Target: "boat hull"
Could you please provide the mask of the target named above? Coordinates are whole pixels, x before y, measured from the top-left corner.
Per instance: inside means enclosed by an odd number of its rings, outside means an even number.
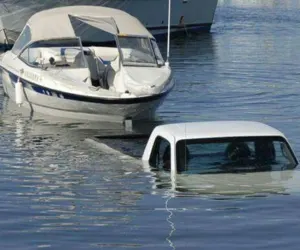
[[[0,9],[0,25],[6,32],[0,32],[0,43],[4,44],[7,40],[8,44],[13,44],[13,43],[29,18],[35,13],[42,10],[68,5],[92,5],[103,6],[122,9],[136,17],[158,38],[164,37],[167,32],[168,16],[168,2],[165,0],[126,0],[73,0],[65,1],[55,0],[49,1],[31,0],[29,4],[29,0],[25,0],[12,4],[5,2],[5,8]],[[213,22],[215,12],[218,0],[178,0],[172,2],[171,31],[175,33],[181,32],[200,31],[206,32],[210,31],[211,26]],[[0,4],[4,1],[0,0]]]
[[[153,118],[158,107],[161,105],[168,94],[174,86],[173,80],[172,79],[163,93],[150,96],[135,98],[120,98],[116,99],[98,98],[65,93],[55,90],[46,88],[32,82],[29,82],[23,79],[20,79],[24,90],[24,101],[22,106],[29,109],[33,112],[44,113],[42,114],[67,118],[99,121],[118,122],[122,122],[127,119],[139,120],[144,119],[151,119]],[[15,101],[15,87],[18,77],[12,73],[2,68],[2,80],[4,92],[9,98]]]

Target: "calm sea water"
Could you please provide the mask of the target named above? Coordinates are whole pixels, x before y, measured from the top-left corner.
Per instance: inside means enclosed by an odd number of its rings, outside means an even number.
[[[96,133],[123,130],[119,125],[101,124],[70,123],[39,116],[32,117],[21,111],[5,97],[0,86],[0,130],[0,249],[7,249],[187,249],[298,249],[300,241],[298,234],[300,227],[300,177],[298,169],[292,172],[231,176],[183,178],[172,184],[166,174],[147,171],[140,163],[117,155],[105,153],[85,142],[84,139]],[[261,121],[277,127],[287,135],[298,157],[300,157],[300,110],[299,100],[300,68],[299,64],[300,50],[300,0],[220,0],[211,34],[201,35],[191,35],[186,39],[179,38],[172,41],[172,64],[177,85],[157,114],[163,122],[181,121],[194,121],[228,119]]]

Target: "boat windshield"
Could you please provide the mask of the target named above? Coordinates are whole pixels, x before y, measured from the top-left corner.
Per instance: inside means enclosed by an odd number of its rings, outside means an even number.
[[[31,66],[37,67],[41,67],[47,69],[65,68],[66,69],[82,68],[86,68],[86,62],[84,58],[84,55],[80,41],[78,38],[69,38],[65,39],[58,39],[43,41],[39,41],[34,43],[30,45],[21,53],[20,57],[23,61]]]
[[[179,141],[176,146],[177,168],[179,172],[191,174],[224,173],[239,173],[248,172],[271,171],[279,171],[287,169],[294,169],[297,165],[297,161],[292,151],[286,141],[280,137],[246,137],[244,138],[231,138],[199,140],[199,139]]]
[[[151,39],[151,43],[154,51],[157,62],[159,66],[163,66],[164,64],[165,63],[160,51],[160,50],[155,40],[153,39]]]
[[[149,38],[141,37],[119,36],[118,38],[120,47],[122,52],[123,60],[123,65],[128,66],[152,66],[156,67],[163,64],[163,61],[157,45],[155,41],[151,42]],[[153,47],[154,44],[157,47]]]

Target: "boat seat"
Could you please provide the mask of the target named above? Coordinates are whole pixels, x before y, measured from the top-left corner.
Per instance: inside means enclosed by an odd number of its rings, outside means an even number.
[[[105,66],[100,59],[99,61],[98,59],[95,55],[92,50],[91,50],[86,51],[85,49],[84,53],[86,60],[88,68],[89,68],[91,81],[93,86],[101,86],[102,88],[103,79],[102,81],[103,75],[104,70],[105,72]]]
[[[108,89],[112,89],[116,92],[118,88],[115,83],[116,83],[115,80],[116,75],[120,70],[120,65],[119,56],[116,57],[116,58],[107,65],[106,66],[105,70],[103,73],[103,83]]]
[[[102,47],[97,47],[91,46],[93,47],[88,47],[88,48],[91,53],[85,53],[85,55],[89,69],[91,73],[91,80],[94,86],[100,86],[101,88],[108,89],[112,86],[111,79],[113,78],[110,76],[114,75],[117,67],[115,66],[118,56],[118,51],[116,48]]]
[[[102,61],[106,64],[111,63],[109,62],[113,61],[118,57],[119,53],[119,52],[117,48],[107,47],[102,47],[90,46],[92,47],[88,47],[91,51],[96,57],[100,57]]]

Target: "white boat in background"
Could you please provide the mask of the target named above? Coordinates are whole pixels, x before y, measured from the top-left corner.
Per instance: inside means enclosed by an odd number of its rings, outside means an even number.
[[[13,44],[27,21],[34,13],[51,8],[74,5],[85,5],[104,6],[114,8],[118,8],[127,12],[138,18],[155,37],[167,34],[168,19],[167,21],[168,4],[168,0],[80,0],[53,0],[49,1],[37,0],[0,0],[0,44]],[[210,29],[213,21],[214,15],[218,0],[172,0],[171,32],[186,32],[191,30],[204,31],[208,32]]]
[[[153,116],[155,111],[174,86],[169,65],[163,60],[155,40],[149,31],[134,17],[121,10],[103,7],[87,6],[73,6],[50,9],[34,14],[28,21],[12,49],[3,54],[0,63],[2,71],[2,80],[4,92],[19,105],[27,107],[33,111],[50,115],[80,119],[121,122],[127,119],[149,119]],[[108,46],[103,46],[103,41],[115,41]]]

